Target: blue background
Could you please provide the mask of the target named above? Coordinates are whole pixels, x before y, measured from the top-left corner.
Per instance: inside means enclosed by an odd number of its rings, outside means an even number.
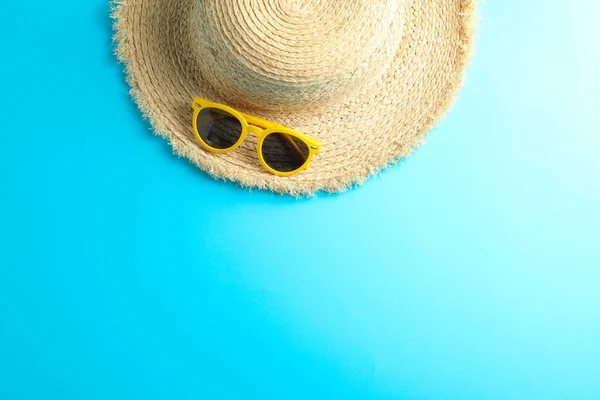
[[[50,2],[33,0],[2,4],[0,89],[0,399],[600,399],[600,78],[599,3],[595,1],[502,0],[482,2],[476,54],[455,108],[413,157],[349,193],[299,200],[215,182],[184,160],[173,156],[168,143],[152,134],[129,97],[121,68],[112,54],[110,9],[104,0]]]

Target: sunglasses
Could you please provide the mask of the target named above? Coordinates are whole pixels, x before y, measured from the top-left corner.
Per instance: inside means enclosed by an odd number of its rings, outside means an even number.
[[[308,168],[311,160],[320,150],[322,145],[319,141],[293,130],[255,116],[248,115],[237,111],[227,106],[196,97],[193,101],[192,106],[194,110],[193,126],[196,137],[200,143],[206,150],[217,153],[224,153],[232,151],[241,145],[249,132],[258,136],[257,152],[259,160],[268,171],[279,176],[290,176]]]

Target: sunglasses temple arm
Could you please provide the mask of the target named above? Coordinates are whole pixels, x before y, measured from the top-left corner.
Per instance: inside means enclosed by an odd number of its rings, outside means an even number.
[[[283,134],[286,139],[290,144],[293,148],[297,155],[303,162],[307,160],[306,159],[307,157],[303,154],[294,140],[288,135],[284,133]]]

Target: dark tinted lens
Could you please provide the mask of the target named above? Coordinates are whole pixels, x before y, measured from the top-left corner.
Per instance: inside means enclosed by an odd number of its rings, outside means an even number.
[[[294,136],[281,133],[270,133],[264,140],[262,147],[263,158],[268,165],[273,169],[280,172],[289,172],[297,170],[305,164],[309,154],[309,149],[306,144]]]
[[[198,131],[202,139],[210,146],[217,149],[228,149],[237,143],[242,133],[242,124],[236,117],[222,110],[213,108],[206,108],[201,110],[196,121]]]

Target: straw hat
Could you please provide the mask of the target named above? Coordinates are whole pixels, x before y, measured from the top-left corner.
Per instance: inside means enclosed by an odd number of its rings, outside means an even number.
[[[462,80],[462,75],[471,51],[475,0],[119,0],[113,3],[118,57],[125,63],[132,95],[157,133],[167,138],[177,153],[186,157],[213,176],[234,181],[243,185],[292,194],[311,194],[318,190],[335,192],[344,190],[409,154],[423,142],[423,137],[449,108]],[[223,155],[204,151],[193,134],[191,101],[196,95],[275,122],[318,139],[323,145],[322,150],[314,159],[309,169],[291,177],[281,177],[268,173],[258,161],[252,135],[235,151]]]

